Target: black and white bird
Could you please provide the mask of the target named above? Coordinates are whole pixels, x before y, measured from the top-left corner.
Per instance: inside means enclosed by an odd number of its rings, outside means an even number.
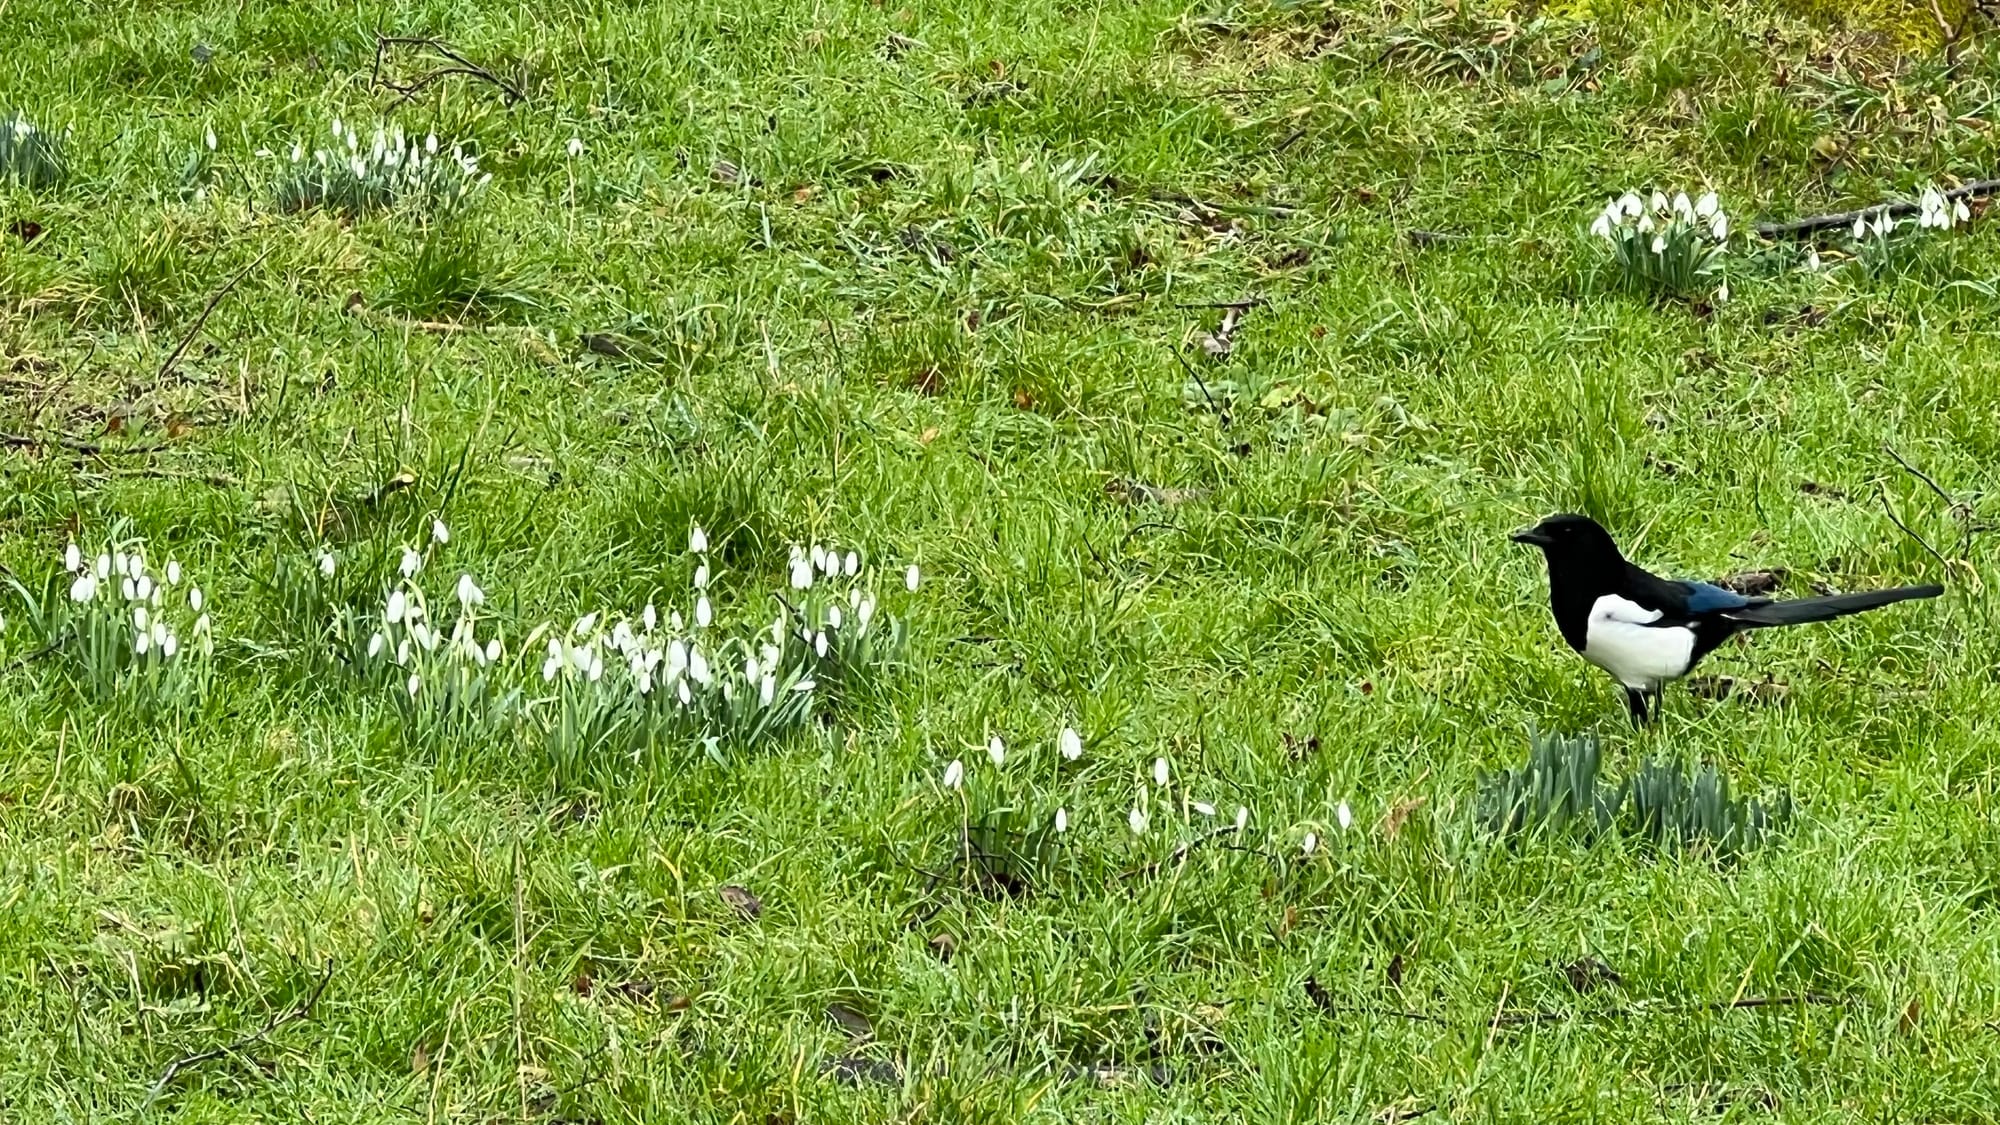
[[[1783,601],[1745,596],[1705,582],[1662,579],[1627,561],[1603,527],[1584,515],[1558,514],[1512,536],[1513,541],[1540,547],[1548,564],[1551,608],[1564,641],[1585,659],[1609,673],[1623,686],[1634,725],[1643,725],[1648,719],[1648,697],[1657,705],[1662,685],[1685,676],[1702,658],[1732,636],[1748,630],[1824,621],[1903,601],[1940,596],[1942,586],[1926,585]]]

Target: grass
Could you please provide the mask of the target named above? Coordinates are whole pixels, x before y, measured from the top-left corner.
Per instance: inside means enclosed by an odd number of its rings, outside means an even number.
[[[1880,33],[1736,3],[1417,7],[1350,3],[623,4],[152,5],[14,4],[0,106],[61,137],[61,179],[0,183],[0,430],[0,565],[40,591],[70,541],[139,536],[201,577],[215,625],[215,675],[196,705],[147,718],[90,702],[0,603],[0,1116],[27,1121],[1099,1121],[1992,1120],[2000,975],[1992,540],[1958,530],[1990,519],[2000,453],[2000,239],[1985,216],[1869,270],[1751,256],[1721,306],[1622,294],[1585,226],[1625,189],[1716,189],[1739,229],[1995,174],[1995,37],[1958,44],[1958,68]],[[322,544],[381,581],[443,515],[432,594],[469,570],[506,634],[687,591],[689,526],[709,529],[726,626],[767,622],[794,543],[834,541],[926,579],[899,603],[908,651],[803,731],[723,753],[673,745],[560,785],[527,737],[411,739],[377,693],[327,669],[324,629],[281,592]],[[1589,511],[1646,563],[1696,576],[1784,566],[1787,592],[1944,579],[1950,597],[1730,648],[1711,670],[1784,686],[1713,701],[1674,691],[1657,730],[1630,734],[1613,686],[1560,647],[1538,567],[1505,533],[1557,508]],[[1715,765],[1745,792],[1790,791],[1793,830],[1727,866],[1602,839],[1494,843],[1472,824],[1478,776],[1522,760],[1529,728],[1599,736],[1610,773],[1660,758]],[[274,192],[291,144],[339,116],[462,141],[493,179],[462,212],[282,210]],[[373,82],[376,28],[439,36],[526,96],[451,74],[404,100]],[[399,47],[383,75],[405,85],[442,61]],[[1957,513],[1884,453],[1889,444],[1969,507]],[[1223,302],[1260,298],[1211,359]],[[1946,565],[1885,519],[1884,502],[1948,558]]]

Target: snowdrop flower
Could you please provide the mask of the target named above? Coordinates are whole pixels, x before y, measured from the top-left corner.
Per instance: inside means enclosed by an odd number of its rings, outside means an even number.
[[[434,651],[437,645],[437,635],[426,625],[420,621],[412,621],[410,625],[411,640],[418,646],[427,651]]]
[[[1308,856],[1312,855],[1317,848],[1319,840],[1317,834],[1312,832],[1307,832],[1304,837],[1302,843],[1302,850],[1304,855]]]
[[[953,790],[957,790],[961,787],[964,776],[964,767],[962,761],[958,759],[954,759],[949,763],[944,772],[942,781],[945,788]]]
[[[1235,830],[1240,833],[1247,827],[1250,819],[1250,810],[1245,806],[1239,806],[1234,819]]]
[[[587,680],[594,683],[602,679],[604,665],[600,654],[594,648],[589,654],[590,664],[585,674]]]
[[[1083,745],[1080,735],[1074,728],[1065,726],[1060,733],[1058,742],[1060,754],[1065,760],[1074,761],[1078,760],[1083,752]]]
[[[827,617],[828,628],[838,630],[843,620],[843,616],[838,605],[828,606]]]
[[[1352,827],[1353,819],[1353,813],[1347,801],[1343,799],[1338,805],[1336,811],[1336,821],[1341,829],[1345,831]]]
[[[344,133],[344,126],[341,118],[337,114],[332,120],[332,134],[337,141],[343,137]]]
[[[1724,241],[1728,238],[1729,223],[1726,215],[1718,211],[1710,221],[1712,236],[1718,241]]]
[[[1215,813],[1215,806],[1206,802],[1194,801],[1191,806],[1194,811],[1205,817],[1212,817]]]
[[[133,647],[135,655],[142,656],[147,654],[151,646],[151,636],[149,632],[143,631],[137,631],[134,636]]]
[[[1134,835],[1142,835],[1146,832],[1149,822],[1146,813],[1141,809],[1135,806],[1130,811],[1128,815],[1128,823]]]
[[[73,601],[79,603],[87,603],[93,600],[97,590],[98,580],[94,575],[85,574],[75,579],[70,590],[70,596]]]
[[[1618,201],[1618,207],[1626,217],[1636,218],[1640,216],[1644,209],[1643,201],[1636,193],[1626,192]]]
[[[708,551],[709,547],[708,539],[703,529],[698,525],[691,528],[689,539],[689,549],[690,553],[700,554]]]
[[[1663,214],[1669,210],[1669,200],[1662,191],[1655,190],[1651,198],[1651,212]]]
[[[197,613],[201,612],[204,601],[202,592],[198,585],[190,588],[188,599],[189,609]]]
[[[386,636],[381,632],[377,631],[372,635],[367,648],[367,655],[371,660],[379,657],[386,645]]]
[[[914,592],[918,589],[920,581],[920,574],[918,566],[913,563],[907,569],[905,575],[905,585],[907,590]]]
[[[1163,757],[1156,757],[1152,770],[1152,775],[1156,785],[1163,787],[1168,784],[1170,773],[1169,762]]]
[[[1727,303],[1730,298],[1730,290],[1727,283],[1723,282],[1718,288],[1715,295],[1715,299],[1717,304]]]
[[[1609,213],[1601,213],[1589,227],[1589,233],[1594,236],[1608,240],[1612,238],[1612,219]]]
[[[1805,264],[1805,269],[1809,272],[1819,272],[1822,268],[1822,262],[1816,248],[1810,250]]]
[[[407,599],[403,590],[397,589],[390,592],[385,609],[384,618],[385,622],[390,625],[395,625],[401,622],[405,616],[407,605]]]
[[[399,642],[394,658],[394,662],[399,668],[408,664],[413,651],[412,642],[406,638]]]
[[[1639,219],[1635,227],[1638,232],[1642,234],[1651,234],[1655,229],[1655,224],[1650,214],[1643,214]]]
[[[424,146],[424,150],[427,155],[434,155],[438,152],[439,143],[438,139],[434,132],[426,135]]]
[[[149,632],[156,648],[163,646],[169,635],[164,623],[156,621],[151,624]]]
[[[1651,243],[1651,252],[1657,255],[1663,253],[1666,247],[1667,243],[1664,235],[1656,235]]]
[[[485,594],[476,584],[469,574],[462,573],[456,587],[456,595],[463,608],[469,608],[483,604]]]
[[[848,577],[857,576],[860,563],[858,552],[849,551],[845,558],[843,567],[844,575]]]
[[[1065,808],[1060,807],[1054,812],[1053,823],[1053,828],[1056,833],[1065,833],[1068,826],[1068,816]]]
[[[179,584],[182,574],[182,569],[177,560],[169,560],[165,574],[166,584],[170,586]]]
[[[409,677],[406,685],[408,693],[412,698],[416,697],[419,693],[421,686],[421,678],[419,674],[413,672]]]
[[[579,618],[573,627],[573,634],[580,637],[585,635],[593,629],[598,618],[598,611],[592,611]]]
[[[498,662],[503,654],[503,647],[500,638],[496,637],[489,640],[483,651],[487,662],[492,663]]]
[[[1003,741],[999,736],[995,735],[989,741],[987,751],[996,768],[1004,764],[1005,757],[1005,749]]]
[[[150,575],[141,574],[135,585],[135,596],[133,600],[146,601],[152,598],[155,592],[155,585]]]
[[[875,603],[872,597],[861,599],[856,608],[857,619],[859,631],[865,631],[871,620],[875,610]]]
[[[1696,214],[1692,203],[1685,192],[1680,192],[1673,198],[1671,207],[1676,217],[1688,222],[1692,222]]]
[[[1867,235],[1869,230],[1867,221],[1865,217],[1857,217],[1852,228],[1852,237],[1858,241],[1864,239]]]
[[[642,622],[645,630],[651,633],[657,626],[657,613],[653,604],[649,602],[642,612]]]
[[[113,560],[109,554],[99,554],[94,566],[95,576],[99,582],[108,580],[113,569]]]
[[[761,678],[759,691],[760,705],[768,708],[774,700],[776,683],[775,677],[767,673]]]
[[[320,551],[317,562],[318,568],[323,577],[330,578],[334,576],[337,567],[337,563],[334,555],[326,551]],[[170,567],[170,581],[172,578],[172,571]]]
[[[709,582],[711,576],[709,567],[705,562],[697,566],[694,576],[693,585],[698,589],[705,589]]]
[[[404,547],[399,569],[403,577],[408,578],[414,577],[421,568],[423,563],[422,556],[412,548]]]
[[[76,543],[70,542],[66,549],[64,557],[66,570],[72,573],[79,573],[82,569],[82,557],[80,549]]]
[[[544,660],[541,671],[544,682],[552,682],[557,674],[561,671],[563,661],[560,655],[552,654]]]
[[[697,628],[706,628],[712,623],[712,605],[705,595],[698,598],[695,608],[695,621]]]
[[[1706,218],[1718,213],[1719,205],[1719,199],[1717,193],[1711,191],[1703,194],[1696,201],[1694,207],[1695,214],[1700,217]]]
[[[121,580],[120,590],[125,600],[129,602],[138,600],[136,584],[132,578],[128,576]]]
[[[810,560],[813,567],[817,570],[825,571],[826,567],[826,561],[827,555],[825,549],[820,544],[813,544],[810,550]]]
[[[813,570],[810,563],[803,556],[795,554],[790,562],[790,586],[796,590],[805,590],[811,587],[813,580]]]
[[[709,665],[704,655],[697,649],[690,648],[689,656],[688,673],[695,681],[705,688],[710,684],[712,677]]]
[[[828,643],[827,638],[824,632],[820,631],[815,634],[814,639],[814,649],[817,656],[823,658],[827,655],[828,647]]]
[[[440,519],[434,519],[432,526],[432,537],[434,542],[440,545],[448,544],[450,537],[450,533],[446,524]]]
[[[578,158],[584,153],[584,146],[579,137],[573,136],[569,141],[566,147],[569,157],[573,159]]]
[[[211,151],[216,151],[218,142],[216,135],[211,126],[206,130],[204,139],[207,149]]]
[[[142,605],[137,607],[133,611],[133,620],[135,631],[148,631],[148,617],[146,607]]]
[[[1969,222],[1971,215],[1969,207],[1963,197],[1953,201],[1952,214],[1955,222],[1962,223]]]
[[[172,659],[177,655],[179,648],[178,636],[168,632],[160,642],[160,650],[163,657],[167,659]]]
[[[687,680],[679,680],[677,686],[677,693],[679,701],[684,706],[691,704],[691,692]]]

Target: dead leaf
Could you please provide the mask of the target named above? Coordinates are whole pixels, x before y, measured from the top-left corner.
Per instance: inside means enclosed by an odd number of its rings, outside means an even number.
[[[1150,504],[1166,507],[1175,507],[1191,502],[1206,499],[1212,492],[1208,489],[1190,489],[1166,488],[1123,478],[1112,478],[1106,482],[1104,489],[1107,496],[1131,505]]]
[[[185,415],[178,412],[169,415],[165,425],[166,434],[169,439],[180,439],[193,431],[193,424]]]
[[[32,243],[41,237],[44,229],[42,225],[34,220],[22,219],[14,219],[9,224],[9,232],[19,239],[24,243]]]
[[[919,439],[921,444],[927,445],[933,442],[938,437],[940,432],[938,427],[928,427],[920,434]]]
[[[726,159],[716,160],[711,169],[711,179],[720,184],[733,185],[739,183],[742,177],[740,167],[733,162]]]
[[[692,1007],[693,997],[682,994],[678,994],[669,998],[662,1008],[663,1012],[674,1013],[688,1010]]]
[[[764,908],[760,899],[746,888],[734,885],[728,885],[721,888],[718,893],[723,900],[748,919],[755,920],[761,916]]]
[[[892,1086],[902,1084],[902,1072],[894,1063],[848,1056],[826,1060],[821,1067],[822,1072],[845,1084],[857,1086],[867,1083]]]
[[[1714,585],[1731,592],[1747,596],[1759,596],[1772,593],[1779,589],[1789,572],[1783,568],[1768,569],[1743,572],[1717,580]]]
[[[1385,838],[1394,839],[1400,832],[1411,815],[1428,803],[1428,798],[1424,796],[1413,796],[1397,801],[1389,810],[1381,822],[1380,831]]]
[[[427,1073],[430,1065],[430,1059],[427,1051],[423,1043],[419,1042],[414,1047],[411,1058],[411,1065],[412,1073],[420,1075]]]
[[[949,961],[955,955],[957,947],[956,939],[948,933],[941,932],[929,938],[928,946],[941,961]]]
[[[1015,387],[1012,397],[1015,406],[1022,410],[1032,410],[1036,404],[1036,400],[1030,391],[1022,387]]]
[[[347,295],[343,302],[342,308],[344,312],[352,312],[364,308],[366,299],[360,290],[353,290]]]
[[[846,1033],[850,1041],[858,1045],[869,1041],[875,1036],[872,1022],[864,1015],[853,1008],[837,1002],[827,1006],[826,1013],[829,1018]]]
[[[1899,1022],[1899,1030],[1904,1034],[1912,1034],[1917,1031],[1922,1013],[1922,1006],[1920,997],[1912,996],[1902,1013]]]
[[[588,998],[593,994],[595,983],[593,978],[588,972],[578,973],[571,983],[572,992],[581,997]]]
[[[1578,994],[1587,994],[1605,986],[1616,986],[1622,983],[1622,976],[1614,969],[1600,959],[1593,956],[1586,956],[1562,966],[1563,973],[1571,989]]]
[[[1405,964],[1403,955],[1399,952],[1391,956],[1391,960],[1385,971],[1385,979],[1392,988],[1400,987],[1405,972]]]
[[[808,202],[816,195],[818,190],[815,185],[807,184],[795,189],[792,196],[794,203],[802,205]]]
[[[1215,332],[1202,336],[1201,348],[1211,359],[1220,360],[1228,357],[1233,349],[1233,338],[1249,306],[1246,302],[1227,307]]]

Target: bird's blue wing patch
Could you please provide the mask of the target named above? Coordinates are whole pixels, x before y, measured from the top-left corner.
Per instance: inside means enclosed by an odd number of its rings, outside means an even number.
[[[1687,611],[1692,614],[1703,614],[1721,612],[1743,608],[1751,604],[1751,599],[1707,583],[1695,581],[1681,581],[1676,584],[1688,591]]]

